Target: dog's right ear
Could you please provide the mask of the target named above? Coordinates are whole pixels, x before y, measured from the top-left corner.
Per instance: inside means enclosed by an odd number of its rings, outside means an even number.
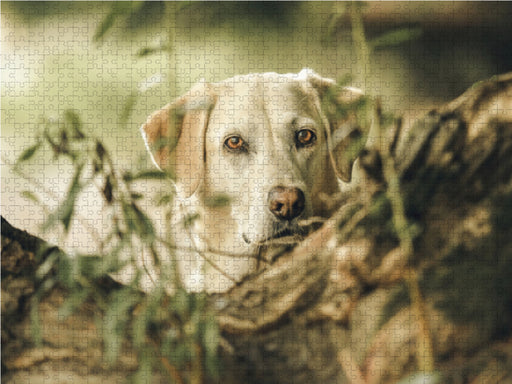
[[[357,126],[354,112],[349,113],[345,113],[341,117],[337,112],[338,109],[342,109],[347,110],[347,106],[353,105],[363,99],[363,92],[357,88],[340,86],[332,79],[322,77],[310,69],[303,69],[298,75],[299,79],[304,79],[315,89],[318,96],[322,102],[323,114],[328,121],[327,134],[327,139],[329,143],[329,154],[331,163],[338,178],[345,182],[350,182],[351,178],[353,164],[359,153],[354,153],[350,149],[351,146],[362,134],[359,127]]]
[[[202,80],[197,83],[184,95],[150,115],[141,128],[142,135],[152,159],[159,169],[168,171],[176,177],[176,181],[187,197],[193,194],[199,185],[204,172],[204,152],[206,127],[208,123],[209,115],[215,103],[215,98],[209,84]]]

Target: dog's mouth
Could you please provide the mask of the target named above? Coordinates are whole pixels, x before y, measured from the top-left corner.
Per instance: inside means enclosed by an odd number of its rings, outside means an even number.
[[[255,240],[251,241],[248,236],[244,233],[242,237],[245,243],[252,245],[261,246],[295,245],[303,240],[309,234],[321,225],[320,221],[309,220],[308,221],[300,222],[295,225],[288,225],[284,227],[274,227],[270,235],[260,240]]]

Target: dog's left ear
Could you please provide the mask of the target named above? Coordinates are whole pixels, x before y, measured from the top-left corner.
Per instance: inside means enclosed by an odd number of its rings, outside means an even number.
[[[306,80],[315,90],[320,101],[321,114],[322,118],[327,120],[326,137],[328,143],[330,159],[336,174],[342,181],[347,182],[351,181],[352,167],[354,162],[359,154],[351,146],[362,134],[355,117],[355,107],[357,103],[361,101],[364,96],[363,92],[357,88],[340,86],[332,79],[322,77],[315,72],[309,69],[303,69],[298,75],[300,79]]]
[[[175,175],[177,183],[187,197],[191,196],[199,185],[203,175],[204,167],[205,134],[210,112],[214,105],[215,98],[209,84],[202,80],[197,83],[184,95],[150,115],[141,128],[142,135],[154,163],[162,170],[166,170]]]

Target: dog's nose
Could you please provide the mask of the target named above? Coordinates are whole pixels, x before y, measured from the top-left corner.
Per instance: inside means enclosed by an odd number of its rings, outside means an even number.
[[[269,209],[274,215],[276,217],[281,220],[285,220],[289,221],[301,214],[305,206],[305,197],[303,191],[295,187],[286,187],[278,186],[271,189],[268,195],[268,205]]]

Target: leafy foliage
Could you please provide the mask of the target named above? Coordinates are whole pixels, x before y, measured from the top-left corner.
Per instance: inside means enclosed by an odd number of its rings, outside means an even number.
[[[43,227],[47,230],[60,227],[67,235],[75,217],[75,206],[85,188],[96,186],[98,199],[112,211],[112,225],[101,245],[102,254],[77,254],[70,257],[60,252],[55,248],[41,250],[37,257],[42,260],[35,276],[38,288],[32,299],[30,315],[32,333],[36,344],[40,345],[43,341],[39,317],[39,301],[56,284],[66,288],[68,295],[58,313],[63,316],[69,316],[88,300],[94,300],[103,311],[100,318],[106,362],[114,365],[125,343],[130,339],[137,352],[139,361],[139,370],[133,377],[134,382],[146,381],[156,366],[176,381],[181,382],[193,381],[193,376],[217,377],[219,372],[218,347],[220,338],[218,326],[214,316],[207,311],[207,295],[186,293],[181,287],[177,273],[164,273],[153,291],[144,296],[137,288],[142,274],[138,270],[132,284],[106,292],[100,284],[101,279],[110,274],[119,273],[125,266],[136,258],[134,244],[141,244],[152,255],[155,266],[159,266],[162,257],[174,257],[173,249],[165,240],[159,237],[151,220],[138,201],[142,196],[134,190],[133,183],[142,180],[167,180],[171,177],[168,173],[150,170],[119,172],[115,167],[109,151],[101,141],[84,133],[82,121],[78,113],[72,110],[65,110],[60,121],[47,121],[41,133],[36,136],[36,142],[19,156],[15,168],[19,169],[45,149],[49,148],[56,162],[62,161],[72,166],[74,170],[64,197],[58,206],[49,213]],[[168,205],[173,199],[172,193],[159,196],[159,205]],[[21,195],[42,205],[41,201],[32,191],[25,191]],[[171,296],[164,290],[172,276],[176,290]],[[225,198],[213,198],[213,204],[225,204]]]

